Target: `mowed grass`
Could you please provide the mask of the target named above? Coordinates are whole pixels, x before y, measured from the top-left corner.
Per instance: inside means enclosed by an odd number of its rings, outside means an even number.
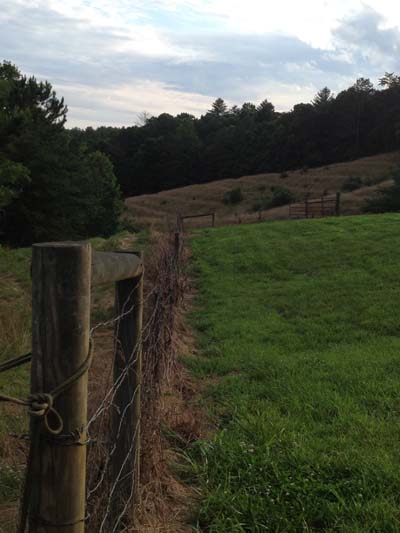
[[[300,531],[387,532],[400,530],[400,214],[317,220],[276,222],[199,231],[192,240],[193,274],[198,290],[193,319],[201,355],[187,360],[194,372],[206,382],[206,403],[217,424],[215,434],[207,441],[200,441],[190,450],[192,481],[200,485],[202,497],[197,526],[200,531],[219,532]]]

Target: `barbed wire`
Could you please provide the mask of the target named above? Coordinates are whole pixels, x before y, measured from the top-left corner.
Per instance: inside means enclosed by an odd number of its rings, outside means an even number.
[[[86,428],[91,444],[88,451],[87,505],[90,513],[89,529],[102,533],[127,531],[134,503],[133,482],[124,501],[120,501],[119,489],[127,478],[135,477],[136,468],[126,470],[127,466],[132,464],[134,445],[139,429],[139,425],[135,426],[130,444],[122,461],[118,472],[113,472],[113,461],[121,435],[138,393],[138,387],[131,391],[132,396],[118,415],[118,425],[112,429],[111,419],[118,408],[115,399],[137,365],[139,352],[143,352],[142,384],[142,412],[143,428],[141,440],[147,442],[141,455],[152,456],[148,445],[154,438],[158,417],[154,415],[163,383],[168,377],[170,367],[173,363],[172,346],[172,336],[174,320],[174,307],[182,297],[186,281],[177,256],[173,238],[169,237],[158,242],[153,248],[155,252],[146,266],[145,291],[143,301],[145,318],[141,337],[126,357],[125,363],[116,379],[112,380],[112,365],[104,370],[104,378],[108,384],[104,390],[96,405],[90,405],[90,414]],[[137,286],[127,296],[120,315],[94,325],[91,329],[91,334],[95,335],[114,326],[114,334],[117,339],[122,318],[134,312],[135,305],[129,305],[130,299]],[[115,362],[120,346],[114,341],[112,351],[108,356]],[[146,472],[142,472],[142,477],[146,477]]]
[[[132,287],[124,302],[117,302],[120,313],[112,318],[98,322],[90,328],[90,342],[104,331],[102,339],[110,343],[103,361],[97,361],[98,374],[94,374],[93,368],[89,370],[88,421],[84,428],[79,428],[80,437],[87,435],[79,444],[88,445],[87,470],[87,489],[86,498],[88,531],[120,533],[129,529],[135,501],[134,484],[130,483],[130,490],[121,502],[120,489],[123,484],[137,474],[135,451],[135,443],[139,435],[142,442],[142,458],[146,458],[145,464],[150,464],[152,459],[152,449],[160,435],[159,416],[157,403],[164,383],[174,362],[172,344],[176,306],[182,298],[187,283],[180,261],[183,253],[181,247],[177,249],[173,234],[159,239],[153,246],[152,256],[146,261],[146,273],[143,298],[144,318],[140,337],[128,354],[124,354],[118,340],[122,321],[134,312],[137,304],[131,301],[139,286],[140,280]],[[135,425],[131,439],[117,471],[114,461],[125,425],[129,424],[133,406],[141,389],[142,431],[139,422]],[[118,405],[117,396],[130,379],[137,366],[141,351],[143,360],[141,383],[131,390],[131,395],[123,407]],[[29,362],[30,353],[2,364],[2,369],[7,370],[16,365]],[[113,369],[119,353],[126,358],[118,368],[118,375],[114,378]],[[151,469],[142,469],[141,478],[149,478]],[[20,445],[25,444],[29,437],[26,433],[21,435]],[[94,359],[96,364],[97,353],[95,349]],[[23,446],[25,455],[27,447]],[[17,433],[10,431],[15,437]]]

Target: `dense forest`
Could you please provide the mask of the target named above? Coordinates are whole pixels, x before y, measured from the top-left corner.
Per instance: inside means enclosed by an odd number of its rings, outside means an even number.
[[[116,230],[123,205],[119,186],[110,160],[107,155],[95,149],[90,149],[78,142],[65,128],[67,108],[62,98],[58,99],[50,83],[37,81],[34,77],[26,78],[12,63],[4,62],[0,66],[0,207],[2,240],[16,244],[29,244],[35,241],[56,240],[87,237],[95,235],[110,235]]]
[[[123,128],[102,127],[97,129],[71,130],[72,137],[92,150],[99,150],[108,155],[113,163],[116,175],[125,196],[157,192],[161,190],[226,178],[238,177],[242,175],[323,165],[393,150],[400,147],[400,76],[390,73],[381,78],[379,88],[375,88],[369,79],[360,78],[350,87],[335,96],[326,87],[319,91],[311,103],[295,105],[291,112],[276,112],[272,103],[265,99],[259,106],[246,102],[240,107],[229,108],[221,98],[216,100],[209,111],[200,118],[184,113],[174,116],[164,113],[157,117],[144,118],[142,125]]]
[[[400,76],[386,72],[376,89],[369,79],[360,78],[350,87],[334,96],[327,87],[319,91],[311,103],[295,105],[290,112],[277,112],[267,99],[258,105],[247,103],[229,108],[221,98],[216,99],[209,111],[199,118],[184,113],[174,116],[164,113],[157,117],[142,116],[142,124],[123,128],[107,127],[66,130],[67,108],[62,98],[58,98],[49,82],[39,82],[33,77],[25,77],[16,66],[4,60],[0,65],[0,207],[2,239],[12,243],[28,244],[34,241],[86,237],[94,235],[110,235],[117,229],[122,207],[122,195],[129,196],[249,174],[323,165],[397,149],[400,145]]]

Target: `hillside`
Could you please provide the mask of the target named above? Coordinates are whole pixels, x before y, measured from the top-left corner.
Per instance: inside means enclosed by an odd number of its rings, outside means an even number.
[[[193,185],[149,195],[143,195],[129,198],[125,201],[128,210],[127,217],[136,224],[164,228],[175,223],[177,213],[192,214],[215,210],[217,226],[236,223],[239,217],[244,222],[258,219],[253,207],[257,200],[271,195],[271,187],[276,186],[287,187],[300,201],[307,191],[312,198],[340,191],[343,184],[349,177],[359,177],[365,182],[384,176],[400,163],[400,152],[391,153],[360,159],[355,161],[331,165],[313,169],[288,172],[286,178],[277,173],[262,174]],[[354,191],[342,194],[342,213],[347,215],[360,213],[364,200],[373,194],[379,185],[364,186]],[[240,186],[244,197],[243,201],[235,205],[225,205],[222,200],[225,192]],[[262,214],[264,219],[283,219],[288,217],[288,206],[269,209]]]

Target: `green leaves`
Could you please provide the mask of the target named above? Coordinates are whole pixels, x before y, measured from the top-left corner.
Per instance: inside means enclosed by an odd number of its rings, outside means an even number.
[[[24,188],[30,181],[30,172],[23,164],[0,158],[0,208],[5,208],[16,198],[22,193]]]
[[[49,81],[39,81],[34,77],[23,76],[16,66],[4,61],[0,66],[0,208],[6,211],[5,223],[6,239],[15,244],[29,244],[35,241],[84,238],[97,235],[108,236],[116,231],[122,208],[121,195],[110,160],[103,153],[89,151],[84,144],[83,139],[75,138],[64,129],[67,111],[63,98],[58,98]]]

